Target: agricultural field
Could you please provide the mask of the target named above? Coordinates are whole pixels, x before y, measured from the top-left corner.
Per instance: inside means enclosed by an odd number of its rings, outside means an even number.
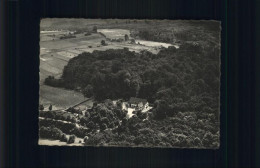
[[[113,39],[120,38],[124,39],[125,35],[131,36],[130,35],[130,31],[126,29],[98,29],[97,32],[99,32],[103,34],[108,38]]]
[[[61,109],[65,109],[70,107],[76,104],[85,100],[84,96],[80,93],[72,90],[68,90],[61,88],[57,88],[41,84],[40,86],[40,90],[39,95],[40,93],[39,104],[45,105],[44,106],[47,111],[47,109],[51,103],[53,107],[53,110]]]
[[[96,43],[97,46],[104,37],[98,34],[92,35],[87,37],[82,34],[77,35],[77,38],[73,39],[59,39],[58,37],[69,33],[66,31],[42,31],[40,37],[41,35],[40,42],[40,73],[39,71],[40,79],[39,83],[40,85],[40,89],[39,93],[40,95],[39,99],[39,103],[43,105],[46,109],[50,104],[53,106],[53,110],[58,109],[62,109],[67,108],[85,100],[84,96],[80,93],[76,91],[52,87],[44,84],[44,80],[49,76],[53,76],[57,78],[60,78],[62,74],[64,68],[67,64],[70,59],[85,51],[83,50],[88,48],[88,46]],[[92,38],[93,43],[87,40]],[[55,36],[55,38],[50,38],[50,36]],[[83,41],[88,41],[87,43]],[[80,106],[83,108],[83,105]]]

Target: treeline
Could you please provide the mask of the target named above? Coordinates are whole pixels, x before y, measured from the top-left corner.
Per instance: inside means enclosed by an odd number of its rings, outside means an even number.
[[[174,42],[174,35],[171,31],[167,30],[162,30],[154,29],[150,30],[144,29],[142,30],[138,30],[140,31],[136,30],[131,32],[130,36],[134,38],[139,38],[145,40],[152,41],[163,42],[170,43]]]
[[[56,120],[59,120],[66,121],[74,123],[76,122],[76,118],[75,115],[74,115],[70,113],[58,111],[39,111],[39,117],[48,118]]]
[[[161,27],[157,25],[150,25],[149,27],[143,28],[132,28],[130,36],[134,38],[146,40],[159,42],[174,43],[184,43],[188,41],[191,42],[197,42],[204,46],[211,46],[212,44],[211,43],[219,45],[220,43],[220,23],[214,21],[210,22],[206,21],[190,21],[181,24],[177,24],[178,29],[175,24],[169,24],[166,26]]]
[[[47,127],[43,127],[45,126],[40,127],[39,132],[39,137],[45,139],[60,140],[62,142],[67,142],[67,144],[70,144],[75,142],[75,137],[76,139],[75,135],[71,135],[68,137],[59,129],[52,125],[53,126]],[[81,143],[80,141],[79,143]]]

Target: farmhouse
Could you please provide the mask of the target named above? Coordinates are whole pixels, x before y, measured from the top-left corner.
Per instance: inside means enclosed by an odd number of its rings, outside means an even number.
[[[145,99],[138,98],[134,97],[131,97],[128,103],[130,104],[128,105],[132,108],[137,108],[141,109],[148,108],[149,104],[147,100]]]

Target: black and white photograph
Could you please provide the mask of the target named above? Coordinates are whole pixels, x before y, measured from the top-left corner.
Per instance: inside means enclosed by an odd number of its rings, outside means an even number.
[[[137,147],[154,148],[187,148],[218,149],[220,145],[220,107],[221,47],[221,22],[213,20],[170,20],[128,19],[87,19],[65,18],[45,18],[40,21],[39,44],[40,48],[39,55],[39,135],[38,144],[52,146],[81,146]]]

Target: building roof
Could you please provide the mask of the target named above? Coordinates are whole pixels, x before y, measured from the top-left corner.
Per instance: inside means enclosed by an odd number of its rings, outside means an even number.
[[[133,97],[131,97],[129,101],[130,104],[137,104],[141,102],[144,104],[148,102],[146,101],[148,100],[139,98]]]

